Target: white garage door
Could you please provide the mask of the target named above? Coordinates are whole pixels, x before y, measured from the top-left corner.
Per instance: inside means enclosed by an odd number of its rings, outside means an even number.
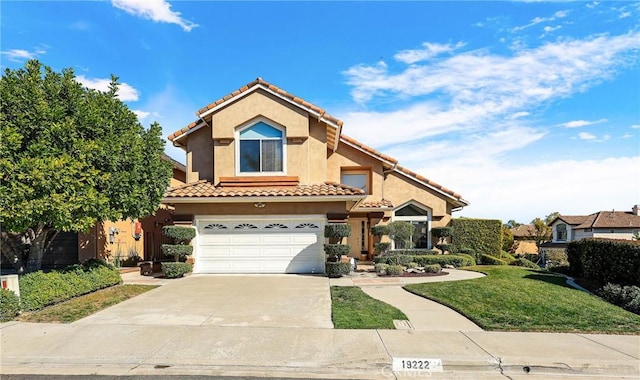
[[[248,217],[236,220],[214,219],[197,219],[198,232],[196,258],[194,272],[199,273],[323,273],[325,258],[323,247],[323,239],[324,219],[309,216],[294,219],[276,218],[268,220]]]

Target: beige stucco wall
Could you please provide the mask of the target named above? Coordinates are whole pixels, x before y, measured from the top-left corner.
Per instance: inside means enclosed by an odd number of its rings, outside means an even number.
[[[371,167],[372,171],[372,176],[371,185],[372,183],[371,193],[365,200],[381,200],[383,197],[383,184],[383,167],[381,162],[373,157],[357,150],[343,143],[341,143],[335,153],[330,154],[327,160],[328,172],[327,180],[339,183],[341,178],[341,168],[346,167],[353,167],[357,166],[364,167]]]
[[[254,207],[254,203],[229,203],[207,204],[175,204],[175,215],[294,215],[315,214],[338,213],[347,213],[346,202],[312,202],[306,203],[302,202],[288,203],[275,203],[264,202],[266,207],[260,208]]]
[[[213,144],[211,137],[211,127],[205,126],[189,135],[186,148],[187,154],[187,182],[190,183],[205,179],[211,181],[214,179]]]

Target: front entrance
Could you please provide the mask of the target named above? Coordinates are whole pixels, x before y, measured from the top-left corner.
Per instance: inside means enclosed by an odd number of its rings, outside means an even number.
[[[365,218],[349,218],[348,223],[351,227],[351,235],[348,239],[348,243],[351,247],[350,251],[349,256],[354,258],[361,259],[361,255],[368,255],[368,220]]]

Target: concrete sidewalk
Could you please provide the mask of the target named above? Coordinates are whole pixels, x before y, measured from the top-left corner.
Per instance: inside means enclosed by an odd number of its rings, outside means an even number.
[[[289,328],[198,326],[183,326],[56,324],[31,324],[10,322],[0,325],[2,374],[185,375],[205,375],[353,379],[413,378],[428,375],[434,378],[504,379],[506,374],[513,379],[531,376],[574,379],[578,376],[608,378],[640,378],[640,336],[623,336],[571,334],[430,331],[400,330],[338,330],[318,328]],[[430,374],[392,371],[392,358],[417,358],[442,359],[443,372]]]

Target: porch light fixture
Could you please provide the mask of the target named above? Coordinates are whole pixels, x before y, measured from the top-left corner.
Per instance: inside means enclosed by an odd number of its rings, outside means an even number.
[[[262,202],[256,202],[255,204],[254,202],[254,207],[257,208],[264,208],[266,205]]]

